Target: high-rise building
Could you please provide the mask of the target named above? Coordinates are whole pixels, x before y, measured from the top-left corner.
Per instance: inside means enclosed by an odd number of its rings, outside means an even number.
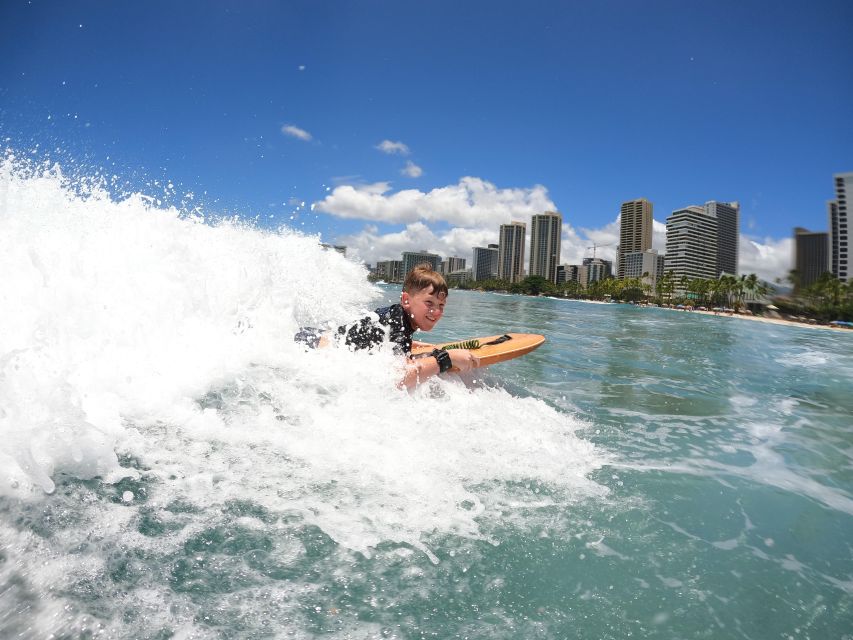
[[[391,283],[402,282],[403,278],[402,267],[403,265],[402,260],[389,260],[385,261],[378,261],[374,272],[385,281]]]
[[[625,259],[625,267],[624,278],[636,278],[640,279],[651,287],[653,292],[656,292],[657,282],[659,278],[663,276],[665,263],[665,257],[658,254],[657,250],[650,249],[646,251],[623,254]]]
[[[588,286],[592,283],[599,280],[603,280],[612,276],[612,261],[605,260],[600,258],[591,258],[584,258],[581,270],[580,269],[579,279],[584,286]]]
[[[836,197],[834,202],[830,204],[830,232],[831,254],[831,268],[833,275],[843,282],[847,282],[850,278],[849,245],[849,215],[850,205],[847,198],[853,197],[853,172],[834,174]]]
[[[464,270],[466,261],[464,258],[454,257],[449,257],[441,262],[441,272],[443,276],[453,272]]]
[[[677,283],[684,275],[688,278],[717,279],[721,274],[738,275],[739,214],[740,207],[738,202],[727,203],[710,201],[703,206],[690,206],[674,211],[667,221],[667,239],[665,263],[665,271],[673,271]]]
[[[716,279],[718,275],[717,268],[717,218],[708,214],[704,207],[690,206],[673,211],[666,221],[666,243],[665,270],[673,272],[677,284],[684,275],[688,278]]]
[[[794,267],[798,277],[795,283],[795,290],[807,287],[816,281],[822,274],[830,270],[829,249],[829,234],[825,232],[811,232],[798,226],[794,231],[794,242],[795,246]]]
[[[489,244],[488,247],[473,247],[472,280],[478,281],[494,279],[498,277],[498,267],[499,249],[497,244]]]
[[[839,238],[838,235],[838,203],[835,199],[827,202],[827,210],[829,225],[829,230],[828,234],[829,240],[829,258],[830,272],[837,277],[839,252],[837,243]]]
[[[520,282],[524,277],[523,267],[524,261],[524,249],[526,237],[526,227],[525,223],[514,221],[510,224],[504,224],[500,226],[499,245],[498,278],[512,282]]]
[[[458,285],[467,283],[471,281],[472,269],[462,269],[450,272],[445,275],[446,282],[450,285]]]
[[[427,263],[431,264],[435,272],[440,272],[441,266],[441,259],[439,255],[430,253],[424,250],[417,252],[402,252],[402,269],[403,279],[417,264]]]
[[[546,212],[542,214],[532,215],[531,226],[531,234],[530,255],[528,276],[540,276],[556,284],[556,271],[560,257],[561,245],[562,215],[557,212]]]
[[[723,274],[738,275],[739,259],[739,222],[740,206],[738,202],[723,202],[709,201],[704,206],[707,213],[714,216],[717,220],[717,250],[716,263],[717,277]]]
[[[557,284],[562,284],[573,281],[575,282],[579,282],[579,271],[581,267],[578,265],[563,264],[557,266]]]
[[[644,198],[623,202],[620,208],[620,241],[617,256],[617,277],[621,279],[629,276],[625,275],[625,255],[633,253],[646,251],[652,249],[653,211],[653,204]]]

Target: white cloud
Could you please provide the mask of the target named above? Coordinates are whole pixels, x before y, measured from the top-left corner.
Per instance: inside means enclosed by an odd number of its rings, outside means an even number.
[[[384,153],[389,154],[409,155],[410,151],[409,147],[401,141],[393,141],[385,139],[376,146],[376,148]]]
[[[292,125],[285,125],[281,127],[281,132],[285,135],[293,137],[305,141],[309,141],[313,138],[311,134],[307,131],[296,126]]]
[[[773,283],[778,278],[784,279],[793,267],[793,239],[789,237],[779,239],[767,238],[759,239],[741,234],[739,246],[739,270],[741,274],[755,273],[759,278]]]
[[[443,257],[454,256],[466,258],[470,267],[472,255],[472,246],[485,246],[489,243],[497,243],[499,230],[482,228],[473,229],[457,227],[438,234],[421,221],[409,224],[402,231],[384,234],[380,233],[375,225],[368,225],[359,233],[338,237],[336,242],[347,246],[348,254],[373,265],[379,260],[400,259],[402,251],[423,250],[439,254]]]
[[[442,256],[459,256],[471,261],[472,247],[498,242],[499,225],[515,220],[527,223],[527,244],[525,251],[525,267],[529,257],[530,219],[533,214],[556,209],[545,187],[499,189],[494,185],[479,178],[465,177],[457,184],[422,192],[418,190],[391,191],[391,183],[383,182],[360,186],[346,185],[338,186],[324,200],[314,203],[314,209],[342,218],[359,219],[377,223],[402,223],[406,225],[402,231],[382,234],[377,224],[367,224],[361,232],[338,237],[335,242],[347,245],[350,254],[373,265],[377,260],[398,259],[403,251],[424,249]],[[580,264],[584,258],[593,256],[592,246],[596,245],[595,256],[614,261],[619,240],[619,217],[600,227],[573,227],[570,214],[564,214],[561,244],[561,264]],[[757,238],[740,234],[740,273],[755,273],[762,279],[772,282],[777,278],[784,278],[792,267],[792,239]],[[653,248],[665,254],[666,238],[666,223],[653,221]],[[451,229],[436,232],[431,226],[435,223],[448,223]]]
[[[588,236],[589,232],[597,233],[597,230],[582,229],[580,233],[568,221],[567,223],[565,215],[562,227],[560,264],[581,264],[584,257],[592,257],[593,253],[589,248],[592,244],[592,240]],[[603,255],[603,250],[596,250],[595,256],[608,259],[607,255]]]
[[[405,168],[401,170],[401,173],[410,177],[415,178],[420,177],[423,173],[422,168],[415,164],[411,161],[407,161]]]
[[[344,185],[336,187],[326,198],[316,203],[316,209],[340,218],[359,219],[389,223],[446,222],[452,225],[467,228],[492,228],[497,235],[498,225],[514,220],[529,221],[531,214],[557,209],[544,187],[538,184],[531,188],[515,188],[501,189],[483,179],[472,177],[464,177],[456,184],[434,189],[428,192],[411,189],[389,193],[390,185],[385,182],[362,186]]]

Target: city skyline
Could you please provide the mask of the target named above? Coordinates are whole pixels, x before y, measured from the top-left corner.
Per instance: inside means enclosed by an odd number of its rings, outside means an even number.
[[[620,242],[616,247],[616,260],[606,260],[595,255],[596,249],[613,245],[592,245],[593,257],[584,257],[581,263],[555,262],[560,252],[562,214],[551,210],[530,216],[531,237],[528,244],[526,237],[527,223],[520,221],[499,225],[499,244],[471,248],[473,259],[465,275],[466,258],[448,256],[444,259],[423,249],[419,252],[403,251],[403,261],[382,260],[368,267],[377,275],[389,280],[398,279],[419,260],[411,256],[420,256],[442,274],[475,281],[495,278],[516,282],[528,276],[541,276],[556,284],[571,279],[589,281],[612,275],[616,278],[643,278],[654,288],[656,279],[668,272],[676,279],[716,279],[725,275],[749,275],[739,269],[740,203],[709,201],[701,205],[690,205],[674,211],[667,219],[665,228],[666,248],[663,253],[651,246],[651,219],[654,204],[643,198],[622,202],[618,221]],[[843,282],[847,280],[848,227],[847,222],[847,194],[853,181],[853,172],[832,175],[837,197],[827,202],[829,231],[810,231],[801,227],[794,227],[792,269],[786,278],[797,290],[812,284],[826,271]],[[593,264],[608,271],[598,271],[591,277],[587,267]],[[528,269],[524,269],[525,251],[529,257]],[[399,263],[397,268],[389,267],[389,263]]]
[[[768,11],[764,2],[686,4],[660,0],[642,5],[622,0],[583,5],[542,3],[527,7],[505,2],[349,5],[322,1],[256,5],[151,2],[141,5],[95,2],[56,3],[9,0],[0,5],[0,136],[4,150],[20,157],[58,161],[67,176],[105,176],[118,192],[137,191],[210,217],[238,215],[268,229],[294,228],[332,245],[348,245],[353,256],[370,264],[414,246],[454,256],[497,241],[493,228],[549,210],[563,213],[560,263],[580,263],[593,243],[610,260],[615,259],[620,201],[644,197],[656,204],[653,247],[662,251],[664,218],[677,208],[708,200],[741,202],[740,270],[774,280],[793,266],[793,227],[826,228],[826,204],[835,194],[826,177],[853,168],[853,131],[844,126],[853,95],[846,62],[853,57],[853,6],[837,0],[812,5],[783,1]]]

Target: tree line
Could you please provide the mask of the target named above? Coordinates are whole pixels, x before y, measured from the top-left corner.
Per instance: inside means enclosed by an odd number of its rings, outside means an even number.
[[[586,287],[576,281],[555,284],[541,276],[529,276],[518,282],[496,279],[464,283],[452,286],[462,289],[474,289],[532,295],[545,295],[578,299],[605,300],[666,305],[684,304],[696,307],[742,309],[747,299],[761,298],[771,293],[770,287],[753,273],[739,276],[723,275],[716,279],[677,277],[670,270],[658,279],[656,289],[649,283],[647,273],[641,278],[618,279],[610,277],[592,282]],[[774,297],[773,302],[783,313],[811,317],[821,320],[853,320],[853,282],[845,284],[826,272],[818,281],[808,287],[800,289],[796,297]]]

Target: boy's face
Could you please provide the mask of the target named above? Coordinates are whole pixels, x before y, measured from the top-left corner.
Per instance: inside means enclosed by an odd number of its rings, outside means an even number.
[[[409,293],[404,291],[401,295],[401,303],[414,328],[424,331],[430,331],[442,316],[446,302],[446,295],[442,294],[440,296],[433,294],[433,286],[415,293]]]

